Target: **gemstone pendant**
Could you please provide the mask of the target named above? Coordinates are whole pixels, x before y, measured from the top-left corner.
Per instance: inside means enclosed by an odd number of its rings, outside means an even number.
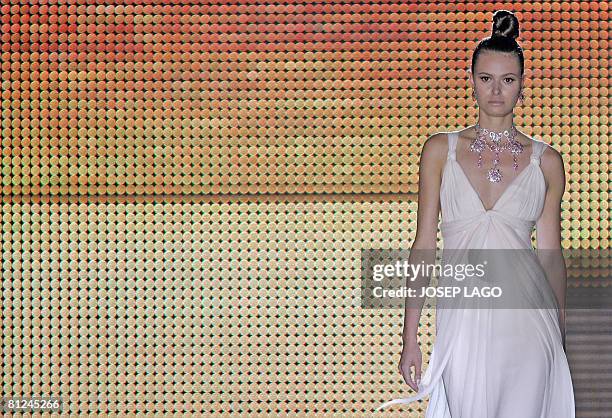
[[[512,141],[509,146],[510,152],[515,155],[517,155],[523,152],[524,147],[523,146],[520,142],[516,141]]]
[[[490,182],[495,183],[496,183],[500,182],[502,177],[500,172],[498,168],[491,168],[487,173],[487,178]]]
[[[483,151],[484,151],[485,147],[486,144],[484,140],[482,140],[476,139],[475,141],[474,139],[470,145],[470,151],[480,153]]]
[[[489,132],[489,136],[494,143],[498,143],[500,142],[502,138],[502,134],[497,134],[494,132]]]

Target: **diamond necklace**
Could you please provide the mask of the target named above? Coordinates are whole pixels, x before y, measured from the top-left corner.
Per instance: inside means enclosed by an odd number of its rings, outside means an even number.
[[[475,126],[477,136],[470,144],[469,151],[479,153],[477,166],[482,167],[482,152],[485,147],[496,153],[493,162],[493,167],[488,170],[487,174],[487,178],[490,182],[497,183],[501,181],[502,177],[500,169],[497,166],[500,160],[499,155],[500,151],[509,150],[513,155],[513,167],[515,171],[518,169],[517,155],[523,152],[523,145],[516,139],[518,132],[513,123],[510,129],[499,132],[492,131],[482,127],[477,123]],[[502,143],[502,139],[506,140]]]

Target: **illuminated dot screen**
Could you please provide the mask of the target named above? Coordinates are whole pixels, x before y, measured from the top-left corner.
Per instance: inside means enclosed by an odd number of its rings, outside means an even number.
[[[2,392],[4,396],[62,396],[63,415],[160,413],[208,416],[363,416],[385,401],[409,393],[398,372],[403,310],[363,310],[359,303],[361,249],[410,247],[415,231],[419,152],[425,139],[434,132],[460,129],[478,121],[466,74],[476,42],[489,34],[496,3],[434,2],[224,3],[129,1],[112,5],[43,0],[1,3],[2,138],[1,224],[2,278]],[[522,24],[519,41],[525,52],[526,87],[524,105],[516,104],[514,123],[525,133],[549,143],[563,155],[568,180],[562,206],[562,246],[567,249],[609,247],[609,2],[514,2],[511,6]],[[435,314],[424,310],[420,330],[425,365],[433,343]],[[423,416],[426,400],[401,408],[388,408],[378,416]]]

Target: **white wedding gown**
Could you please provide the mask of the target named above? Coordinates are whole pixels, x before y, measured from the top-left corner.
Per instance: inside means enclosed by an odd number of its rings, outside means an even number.
[[[573,387],[567,360],[562,344],[562,338],[556,309],[436,309],[436,337],[428,365],[423,375],[417,395],[392,400],[380,406],[376,410],[398,403],[409,403],[431,395],[425,418],[575,418],[575,409]],[[510,183],[492,208],[487,211],[456,159],[457,131],[448,134],[448,156],[443,172],[440,197],[442,219],[441,231],[445,249],[532,249],[531,232],[543,209],[545,194],[545,181],[539,165],[541,156],[548,144],[541,141],[533,141],[530,162]],[[511,266],[521,272],[517,286],[537,306],[546,306],[544,299],[555,298],[540,269],[530,266]]]

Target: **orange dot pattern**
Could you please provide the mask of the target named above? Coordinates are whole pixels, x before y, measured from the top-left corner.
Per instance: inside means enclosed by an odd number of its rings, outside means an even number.
[[[152,413],[202,416],[309,416],[337,413],[344,417],[363,416],[404,389],[397,369],[403,313],[398,310],[363,310],[358,303],[360,251],[367,248],[407,248],[414,238],[419,155],[424,140],[434,132],[458,129],[477,121],[466,74],[476,42],[488,35],[495,2],[236,3],[127,0],[117,4],[84,4],[78,1],[37,0],[0,5],[1,127],[2,393],[13,396],[62,396],[65,415],[90,414],[122,416]],[[514,122],[523,132],[548,142],[564,157],[568,183],[562,205],[562,246],[573,249],[609,247],[609,15],[607,1],[561,2],[516,2],[512,7],[520,21],[526,73],[525,104],[517,105]],[[420,336],[426,363],[434,336],[435,314],[424,311]],[[425,401],[401,409],[415,417],[424,414]]]

